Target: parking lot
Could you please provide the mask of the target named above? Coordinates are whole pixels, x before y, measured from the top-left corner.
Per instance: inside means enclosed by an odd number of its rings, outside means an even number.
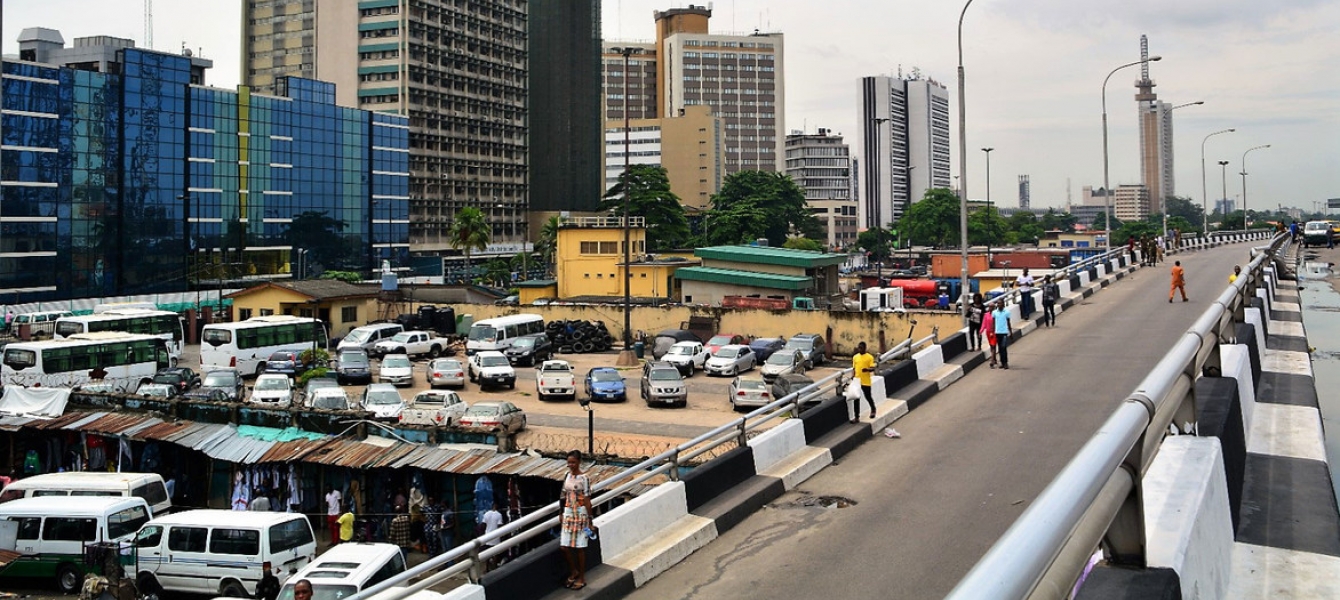
[[[727,395],[731,377],[710,377],[700,370],[688,379],[688,405],[684,408],[649,407],[641,399],[639,392],[640,367],[623,369],[629,401],[616,403],[593,403],[597,449],[624,456],[637,456],[697,436],[739,415],[733,411]],[[467,404],[488,401],[510,401],[526,413],[528,430],[516,438],[521,447],[548,450],[585,447],[588,422],[588,412],[576,401],[540,401],[536,393],[536,368],[528,366],[515,367],[517,377],[515,389],[481,389],[477,384],[468,382],[464,387],[454,389]],[[560,354],[554,358],[572,363],[577,379],[578,394],[584,398],[583,381],[587,372],[593,367],[614,367],[618,351],[600,353]],[[418,392],[429,389],[426,370],[429,360],[415,359],[413,385],[398,388],[407,402]],[[199,346],[186,346],[180,364],[194,369],[199,368]],[[846,363],[831,361],[807,373],[815,380],[828,375]],[[366,385],[342,386],[352,401],[360,398]],[[452,358],[466,361],[464,353],[458,351]],[[374,382],[379,362],[373,358]],[[759,375],[757,368],[747,374]]]

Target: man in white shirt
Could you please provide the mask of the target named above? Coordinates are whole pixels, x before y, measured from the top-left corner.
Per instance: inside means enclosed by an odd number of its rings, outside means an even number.
[[[484,532],[485,536],[497,530],[503,524],[504,520],[502,515],[497,509],[496,503],[493,503],[490,508],[482,517],[482,523],[485,527]],[[496,545],[500,542],[499,538],[487,540],[486,545],[491,547]],[[497,556],[489,561],[489,567],[491,568],[497,565]]]
[[[1021,319],[1028,319],[1034,311],[1034,299],[1032,295],[1035,281],[1028,268],[1024,268],[1022,272],[1016,279],[1016,285],[1020,290],[1020,301]]]
[[[327,514],[327,522],[331,537],[331,545],[337,545],[340,540],[340,527],[338,520],[341,513],[341,503],[342,497],[339,491],[333,487],[329,487],[328,492],[325,497],[328,507]]]

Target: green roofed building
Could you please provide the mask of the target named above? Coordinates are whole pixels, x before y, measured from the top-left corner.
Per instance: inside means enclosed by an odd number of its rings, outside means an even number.
[[[679,281],[682,292],[682,301],[689,304],[719,305],[725,296],[748,296],[791,300],[797,297],[811,297],[821,306],[841,294],[838,284],[838,268],[846,259],[845,255],[762,246],[717,246],[697,249],[694,254],[702,261],[702,265],[677,269],[674,276]]]

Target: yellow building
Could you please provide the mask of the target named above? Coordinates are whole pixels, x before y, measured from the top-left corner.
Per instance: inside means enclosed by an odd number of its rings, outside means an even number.
[[[684,108],[676,118],[630,119],[627,144],[631,164],[659,164],[666,169],[671,191],[678,196],[685,207],[692,211],[708,209],[712,195],[720,191],[725,179],[725,129],[720,118],[713,115],[709,106],[693,105]],[[625,137],[622,119],[606,122],[605,147],[605,186],[607,190],[617,184],[624,168]]]
[[[224,296],[232,300],[237,320],[244,320],[256,316],[279,315],[289,315],[318,318],[327,324],[331,336],[342,336],[351,329],[374,319],[377,294],[375,290],[336,280],[303,280],[297,281],[268,282]]]
[[[583,297],[622,297],[624,293],[624,230],[622,217],[582,217],[563,219],[560,223],[556,251],[557,277],[555,282],[533,282],[520,288],[522,304],[553,292],[560,299]],[[631,217],[630,238],[632,242],[629,255],[631,260],[629,290],[632,296],[640,298],[677,298],[678,290],[673,274],[679,268],[697,264],[679,257],[662,257],[647,255],[645,249],[646,229],[643,217]]]

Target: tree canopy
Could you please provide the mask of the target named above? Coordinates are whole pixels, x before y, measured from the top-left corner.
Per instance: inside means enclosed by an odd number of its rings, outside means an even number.
[[[874,228],[859,232],[857,238],[856,245],[867,252],[872,260],[881,261],[889,257],[896,237],[892,231],[881,228]]]
[[[932,245],[939,247],[957,246],[960,232],[959,217],[959,198],[948,189],[935,188],[927,190],[922,200],[911,204],[898,223],[897,228],[915,244]]]
[[[789,238],[783,244],[783,248],[792,249],[814,251],[825,251],[824,243],[802,236]]]
[[[467,268],[470,264],[470,258],[473,251],[486,249],[490,241],[491,227],[487,222],[483,213],[478,207],[464,207],[458,211],[448,229],[448,245],[464,252]]]
[[[740,171],[727,177],[720,192],[712,196],[712,207],[705,216],[705,237],[707,243],[715,245],[739,244],[765,237],[771,246],[782,246],[792,234],[815,239],[823,237],[823,227],[817,218],[809,212],[802,189],[788,176],[780,173],[757,171]]]
[[[645,217],[647,226],[647,246],[650,251],[662,251],[685,247],[689,241],[690,231],[684,209],[679,199],[671,190],[667,169],[658,165],[631,165],[624,181],[624,177],[606,192],[599,206],[599,210],[613,212],[621,216],[624,208],[624,187],[627,182],[628,191],[629,215]]]

